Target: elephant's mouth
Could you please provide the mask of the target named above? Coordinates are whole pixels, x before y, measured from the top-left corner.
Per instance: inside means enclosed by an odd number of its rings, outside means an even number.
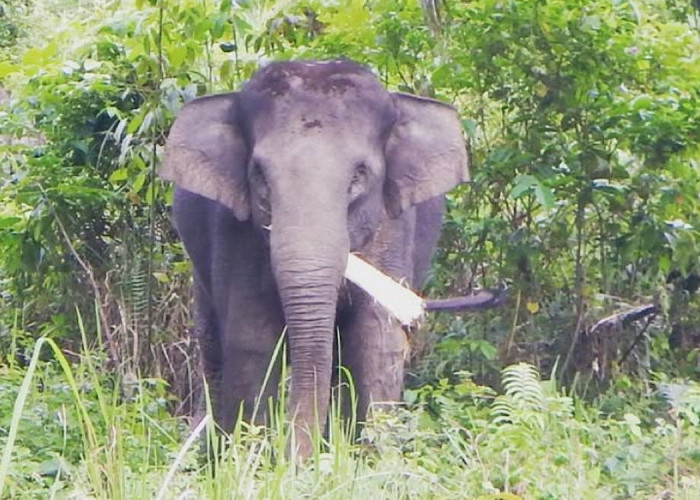
[[[256,228],[257,231],[260,236],[265,244],[265,247],[269,249],[270,245],[271,225],[257,225]]]
[[[353,302],[352,285],[356,286],[388,310],[389,314],[405,325],[409,325],[419,320],[423,315],[423,300],[408,288],[397,282],[380,271],[370,263],[358,257],[351,251],[348,256],[348,266],[337,290],[336,317],[342,316],[343,311],[351,307]],[[271,225],[259,227],[259,231],[269,249],[271,230]]]
[[[336,316],[338,317],[342,316],[343,312],[347,310],[352,306],[353,300],[351,289],[351,285],[347,279],[343,279],[338,289],[338,298],[337,303]]]

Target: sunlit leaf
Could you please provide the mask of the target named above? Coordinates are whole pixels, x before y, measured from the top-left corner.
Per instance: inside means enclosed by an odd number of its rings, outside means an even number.
[[[3,78],[16,72],[20,71],[20,67],[14,64],[7,61],[0,61],[0,78]]]
[[[528,301],[527,303],[526,301],[526,307],[528,311],[532,314],[537,314],[535,313],[539,312],[540,307],[538,303],[536,302],[532,302]]]
[[[147,177],[147,173],[145,171],[141,171],[135,178],[131,185],[133,192],[138,193],[141,189],[143,186],[145,182]]]
[[[118,168],[120,169],[117,169],[113,172],[112,173],[109,178],[110,182],[117,183],[126,180],[128,177],[128,173],[127,169],[123,168]]]
[[[184,45],[179,45],[172,48],[168,51],[168,55],[169,59],[171,65],[176,67],[182,65],[186,58],[187,54],[187,47]]]
[[[9,216],[0,216],[0,230],[9,228],[15,226],[23,220],[21,217]]]
[[[531,191],[533,187],[539,184],[538,180],[534,176],[528,175],[520,175],[515,178],[515,183],[511,191],[511,197],[515,198],[519,198],[525,193]]]
[[[554,206],[555,202],[554,194],[552,192],[550,188],[538,182],[534,187],[535,198],[542,207],[547,208],[551,208]]]

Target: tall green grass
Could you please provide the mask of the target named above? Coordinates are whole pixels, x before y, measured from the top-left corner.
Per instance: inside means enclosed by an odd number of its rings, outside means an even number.
[[[361,429],[353,419],[341,418],[342,397],[355,397],[351,386],[333,401],[327,433],[315,436],[313,455],[302,465],[287,457],[292,432],[285,411],[285,384],[281,384],[279,402],[267,402],[268,426],[256,426],[239,420],[230,435],[218,432],[211,418],[211,403],[206,417],[194,427],[167,414],[167,394],[156,380],[140,379],[129,382],[116,378],[82,327],[83,351],[67,356],[52,339],[40,338],[26,367],[0,365],[0,410],[0,441],[3,447],[0,463],[0,498],[31,498],[164,499],[179,498],[236,499],[313,499],[456,498],[504,499],[533,498],[660,498],[693,499],[700,497],[700,407],[697,403],[700,385],[686,381],[657,396],[631,396],[615,412],[604,414],[595,406],[560,393],[552,380],[542,381],[533,366],[518,364],[503,370],[503,394],[475,384],[466,373],[407,393],[412,405],[377,414]],[[280,341],[275,354],[284,359],[284,342]],[[339,373],[339,379],[352,383],[348,374]],[[287,379],[287,368],[283,365],[282,381]],[[12,393],[12,402],[1,398]],[[199,444],[204,440],[210,453]]]

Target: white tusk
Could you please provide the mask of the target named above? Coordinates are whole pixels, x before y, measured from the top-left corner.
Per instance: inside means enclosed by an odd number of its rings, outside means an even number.
[[[424,313],[423,299],[409,289],[403,286],[362,259],[349,253],[347,265],[344,275],[349,280],[362,289],[384,307],[403,325],[410,325],[419,320]]]

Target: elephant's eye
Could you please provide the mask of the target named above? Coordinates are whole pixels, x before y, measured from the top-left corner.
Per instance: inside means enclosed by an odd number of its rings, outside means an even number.
[[[369,175],[369,168],[365,163],[361,163],[356,166],[348,191],[351,202],[356,199],[366,191]]]

